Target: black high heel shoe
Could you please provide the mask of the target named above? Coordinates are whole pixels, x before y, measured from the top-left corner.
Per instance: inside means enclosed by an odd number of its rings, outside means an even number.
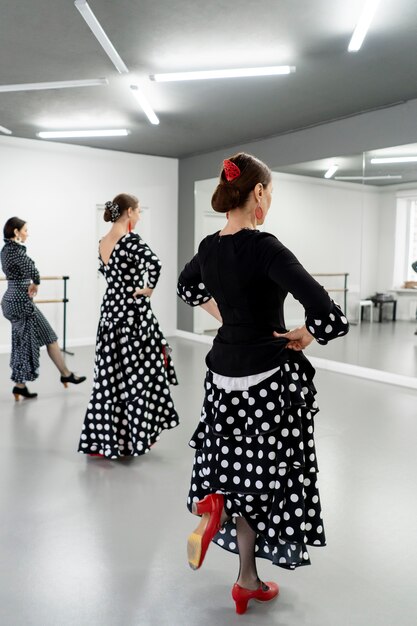
[[[63,383],[64,387],[67,388],[69,383],[75,384],[79,384],[85,381],[86,380],[86,376],[75,376],[73,372],[72,371],[69,376],[61,376],[60,379],[61,383]]]
[[[12,391],[16,401],[19,401],[21,395],[24,398],[28,399],[32,399],[37,397],[39,395],[36,393],[31,393],[26,386],[22,387],[15,386]]]

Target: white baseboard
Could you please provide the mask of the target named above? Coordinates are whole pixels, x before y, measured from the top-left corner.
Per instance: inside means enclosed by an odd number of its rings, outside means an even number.
[[[388,384],[414,389],[417,389],[417,379],[413,377],[392,373],[381,370],[374,369],[346,363],[329,360],[317,357],[308,357],[313,366],[318,369],[326,370],[366,379]]]
[[[203,343],[211,345],[213,341],[213,336],[201,335],[192,332],[184,331],[177,329],[175,333],[176,336],[189,340],[201,343]]]
[[[377,382],[399,386],[413,389],[417,389],[417,378],[406,376],[351,364],[329,360],[317,357],[308,357],[313,366],[318,369],[331,371],[370,380]],[[190,332],[177,329],[176,336],[189,340],[197,342],[211,345],[213,340],[211,336],[200,335]]]

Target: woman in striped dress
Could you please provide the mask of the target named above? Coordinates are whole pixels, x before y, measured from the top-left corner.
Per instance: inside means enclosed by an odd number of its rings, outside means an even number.
[[[33,299],[37,293],[40,282],[40,275],[33,261],[26,253],[26,248],[24,244],[28,236],[27,222],[17,217],[11,217],[4,226],[4,240],[5,244],[1,252],[1,263],[3,271],[8,281],[8,286],[1,303],[3,314],[12,324],[12,343],[10,365],[12,372],[11,378],[15,384],[12,392],[17,400],[21,398],[31,399],[37,397],[37,393],[31,393],[27,387],[25,382],[37,380],[39,373],[39,363],[40,347],[45,345],[49,356],[61,374],[60,380],[66,387],[69,383],[78,384],[86,380],[85,376],[77,377],[67,368],[57,341],[57,336],[44,316],[34,303]]]

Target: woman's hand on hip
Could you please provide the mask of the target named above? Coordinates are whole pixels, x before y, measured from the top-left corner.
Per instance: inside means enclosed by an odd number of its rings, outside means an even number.
[[[273,335],[278,338],[283,338],[288,340],[286,348],[298,351],[300,351],[304,349],[310,345],[314,338],[308,331],[305,326],[303,326],[292,330],[286,333],[280,333],[274,332]]]
[[[145,296],[150,298],[151,297],[153,293],[153,289],[148,287],[147,287],[140,289],[141,288],[136,288],[132,295],[135,299],[140,296]]]
[[[30,298],[34,298],[37,294],[38,290],[38,286],[35,284],[33,283],[29,285],[28,290],[28,294]]]

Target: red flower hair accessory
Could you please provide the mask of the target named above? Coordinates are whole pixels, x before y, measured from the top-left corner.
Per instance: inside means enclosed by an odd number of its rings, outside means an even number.
[[[238,166],[230,160],[227,159],[223,161],[223,167],[225,176],[227,181],[230,182],[239,177],[241,173],[241,172]]]

